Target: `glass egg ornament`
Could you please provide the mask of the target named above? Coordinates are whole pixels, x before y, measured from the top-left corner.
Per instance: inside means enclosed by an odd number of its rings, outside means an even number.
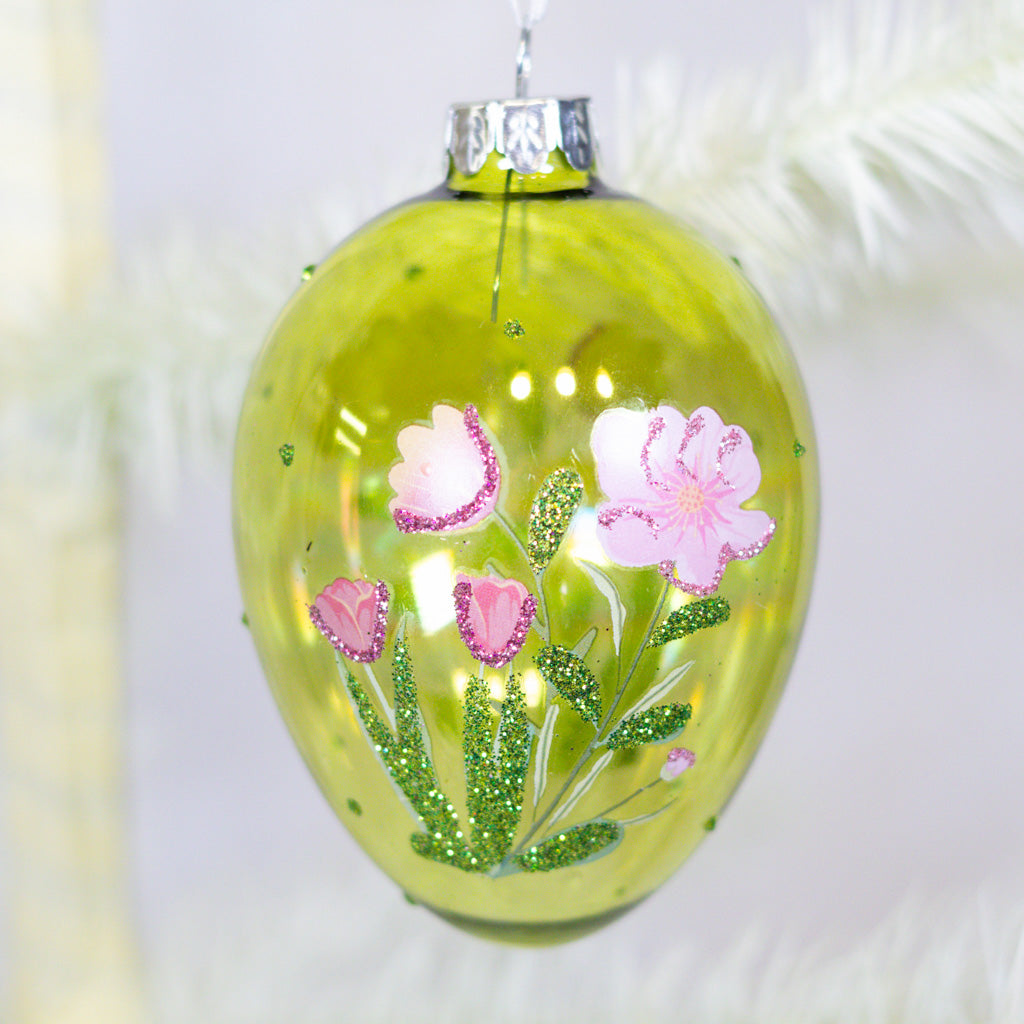
[[[735,264],[661,211],[604,186],[597,176],[586,100],[521,99],[453,107],[449,115],[449,173],[441,187],[378,216],[308,273],[274,326],[254,368],[241,412],[234,469],[234,529],[245,613],[278,706],[315,780],[352,836],[411,899],[470,932],[503,941],[541,945],[575,938],[610,922],[657,889],[711,830],[763,738],[793,658],[808,601],[816,545],[818,477],[812,423],[798,371],[767,310]]]

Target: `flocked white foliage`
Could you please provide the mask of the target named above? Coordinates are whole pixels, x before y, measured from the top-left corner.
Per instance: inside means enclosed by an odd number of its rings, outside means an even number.
[[[395,1024],[435,1024],[485,1021],[489,1024],[995,1024],[1017,1024],[1024,1019],[1024,908],[1019,900],[982,898],[973,903],[939,906],[908,905],[876,931],[837,953],[835,942],[791,944],[775,934],[749,935],[714,963],[679,937],[699,935],[698,923],[674,924],[657,935],[638,935],[626,922],[596,939],[540,951],[501,947],[460,934],[396,898],[390,902],[354,883],[346,889],[319,889],[277,900],[253,900],[250,890],[234,906],[208,906],[196,915],[183,917],[174,938],[154,952],[156,1024]]]
[[[546,12],[549,0],[510,0],[511,6],[518,25],[522,28],[532,28],[541,20]]]
[[[774,305],[796,315],[835,310],[843,299],[905,278],[935,259],[936,245],[950,249],[949,225],[985,240],[998,233],[1018,244],[1024,239],[1024,5],[1017,0],[970,0],[966,3],[859,0],[855,5],[826,8],[812,27],[811,57],[802,71],[779,66],[699,92],[674,65],[663,62],[623,80],[623,115],[619,133],[623,184],[704,231],[738,259]]]

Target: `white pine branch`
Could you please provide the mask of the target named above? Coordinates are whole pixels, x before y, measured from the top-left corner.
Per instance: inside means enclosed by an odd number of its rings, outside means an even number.
[[[869,0],[852,12],[839,8],[817,23],[811,59],[802,77],[783,68],[694,97],[675,69],[663,63],[624,83],[628,109],[621,132],[624,185],[706,232],[741,262],[771,301],[792,311],[829,309],[843,294],[883,276],[897,281],[929,259],[927,249],[937,225],[954,223],[974,236],[1000,231],[1019,243],[1024,233],[1024,6],[1017,0],[978,0],[957,11],[945,2],[893,6],[894,0]]]

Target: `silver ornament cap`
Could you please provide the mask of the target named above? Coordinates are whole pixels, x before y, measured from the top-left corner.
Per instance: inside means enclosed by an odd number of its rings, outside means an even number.
[[[496,151],[501,157],[498,166],[522,175],[551,172],[550,155],[558,149],[573,170],[584,171],[593,168],[596,158],[596,149],[588,98],[559,99],[553,98],[517,98],[476,103],[453,104],[449,109],[445,137],[447,151],[456,169],[465,176],[473,176],[481,170],[492,152]]]

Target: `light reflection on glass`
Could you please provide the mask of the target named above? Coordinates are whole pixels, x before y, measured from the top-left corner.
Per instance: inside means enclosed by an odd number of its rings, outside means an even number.
[[[572,369],[568,367],[563,367],[556,373],[555,382],[555,388],[558,394],[564,397],[570,397],[576,392],[576,378]]]
[[[365,423],[346,407],[342,407],[339,413],[339,418],[358,433],[361,437],[365,437],[368,428]]]
[[[334,437],[337,443],[350,451],[357,456],[361,456],[361,447],[349,438],[342,428],[338,427],[335,431]]]
[[[528,708],[540,708],[543,702],[544,694],[544,684],[542,678],[536,669],[530,668],[523,673],[522,680],[525,701]]]
[[[599,396],[606,399],[611,398],[614,392],[614,387],[610,375],[602,367],[597,373],[595,380],[595,388]]]
[[[574,518],[565,540],[566,547],[572,558],[581,559],[599,565],[609,565],[609,560],[600,543],[597,533],[597,510],[590,507],[581,507]]]
[[[430,555],[414,563],[410,569],[410,578],[419,621],[424,634],[428,637],[455,620],[454,600],[452,595],[454,584],[454,561],[452,551],[444,550]]]
[[[511,379],[510,386],[510,392],[513,398],[517,400],[524,400],[530,395],[532,388],[532,382],[530,374],[525,371],[520,371]]]

